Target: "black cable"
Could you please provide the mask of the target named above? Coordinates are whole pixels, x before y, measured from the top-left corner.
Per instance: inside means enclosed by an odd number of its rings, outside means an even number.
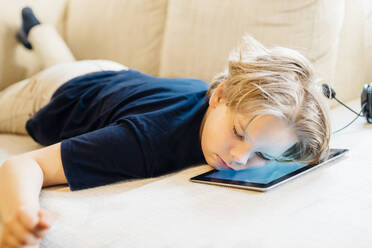
[[[360,112],[359,114],[355,111],[346,105],[335,97],[333,97],[334,99],[342,105],[349,109],[351,111],[358,115],[358,116],[362,116],[364,115],[360,115]],[[362,111],[363,109],[365,107],[362,107]]]
[[[344,127],[340,129],[333,132],[331,133],[334,134],[344,129],[352,124],[355,120],[361,116],[362,116],[364,115],[360,115],[364,109],[367,103],[365,103],[362,105],[361,112],[360,110],[359,114],[355,112],[357,115],[358,116],[354,119],[348,124]],[[346,106],[347,105],[341,104],[343,105],[349,109],[352,110]],[[335,99],[338,101],[336,98]],[[353,109],[352,111],[354,112]]]

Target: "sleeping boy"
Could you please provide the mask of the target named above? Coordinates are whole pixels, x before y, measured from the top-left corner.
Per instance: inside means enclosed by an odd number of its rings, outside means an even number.
[[[48,212],[40,208],[39,195],[42,187],[67,183],[72,191],[105,185],[127,179],[154,177],[186,168],[192,165],[207,164],[219,170],[242,170],[253,167],[263,166],[271,161],[286,161],[315,164],[328,149],[330,134],[327,106],[323,101],[319,84],[320,79],[314,75],[311,63],[297,51],[281,47],[267,48],[248,35],[242,38],[241,45],[231,52],[226,70],[216,75],[210,84],[201,80],[188,78],[163,78],[151,76],[112,61],[104,60],[90,60],[76,61],[72,53],[52,26],[40,23],[31,8],[23,8],[22,13],[22,25],[15,36],[26,48],[37,54],[44,63],[45,69],[30,78],[14,84],[0,92],[0,132],[28,134],[37,142],[46,147],[9,158],[0,166],[0,213],[5,225],[0,247],[23,247],[29,245],[38,246],[52,224]]]

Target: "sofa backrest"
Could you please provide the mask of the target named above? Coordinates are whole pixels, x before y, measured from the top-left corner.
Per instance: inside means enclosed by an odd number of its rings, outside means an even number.
[[[110,59],[137,69],[147,74],[157,75],[159,70],[161,49],[166,15],[167,4],[167,0],[94,0],[70,0],[68,8],[68,17],[66,23],[66,40],[73,53],[77,59]]]
[[[193,77],[210,81],[214,75],[225,68],[229,51],[237,45],[243,34],[248,33],[267,46],[283,46],[299,50],[313,62],[318,73],[334,86],[340,98],[346,100],[357,97],[364,83],[372,79],[372,58],[365,55],[372,55],[372,30],[364,24],[372,21],[372,5],[366,0],[319,0],[315,1],[305,0],[265,0],[147,0],[35,0],[31,5],[42,21],[55,24],[58,30],[78,59],[110,59],[152,75],[166,77]],[[20,0],[0,6],[0,14],[7,13],[0,21],[7,25],[0,25],[0,89],[40,70],[37,60],[17,43],[13,36],[20,23],[19,11],[21,6],[32,1]],[[29,61],[27,68],[21,67],[20,59]]]
[[[229,51],[236,46],[244,34],[248,33],[267,46],[283,46],[299,50],[314,63],[319,73],[329,81],[333,81],[339,41],[339,37],[342,26],[344,14],[344,6],[343,1],[337,1],[321,0],[317,1],[269,0],[264,1],[258,0],[245,1],[239,0],[227,0],[223,1],[207,0],[202,1],[196,0],[169,0],[167,21],[165,30],[160,70],[159,74],[166,77],[189,76],[209,80],[217,73],[223,70],[226,64]]]

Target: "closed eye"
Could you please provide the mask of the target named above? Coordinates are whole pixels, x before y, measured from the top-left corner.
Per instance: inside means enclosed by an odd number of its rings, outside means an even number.
[[[234,135],[240,139],[244,139],[244,136],[238,134],[237,130],[236,129],[234,125],[233,130]]]
[[[266,157],[260,152],[256,152],[256,155],[260,158],[266,161],[272,161],[272,159]],[[235,126],[233,126],[233,132],[235,136],[242,140],[244,139],[244,136],[240,135],[237,131]]]
[[[267,161],[271,161],[272,159],[266,157],[260,152],[256,152],[256,155],[260,158]]]

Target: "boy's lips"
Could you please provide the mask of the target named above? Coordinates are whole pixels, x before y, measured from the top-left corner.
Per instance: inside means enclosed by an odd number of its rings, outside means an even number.
[[[217,162],[218,160],[219,164],[221,164],[224,168],[222,169],[231,169],[231,167],[229,167],[221,157],[216,154]]]

